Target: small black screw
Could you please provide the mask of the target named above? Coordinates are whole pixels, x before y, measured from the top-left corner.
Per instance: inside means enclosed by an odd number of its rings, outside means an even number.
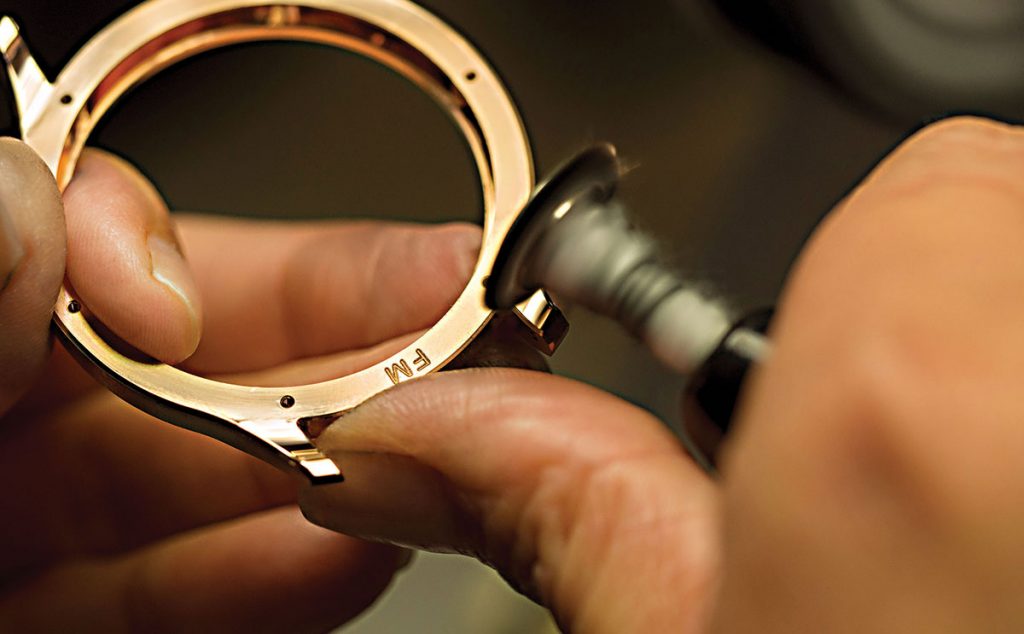
[[[476,80],[477,76],[476,72],[471,71],[467,73],[466,72],[465,79],[471,82]]]
[[[69,302],[67,307],[69,312],[74,314],[75,313],[79,313],[81,310],[81,305],[77,300],[73,300]]]
[[[66,94],[61,97],[60,102],[65,105],[66,105],[70,104],[73,100],[72,96],[68,94]]]
[[[293,396],[289,395],[286,395],[281,398],[279,402],[282,408],[292,408],[295,404],[295,400]]]

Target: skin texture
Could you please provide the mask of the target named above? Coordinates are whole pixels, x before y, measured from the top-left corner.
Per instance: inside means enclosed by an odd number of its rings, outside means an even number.
[[[403,558],[399,551],[357,540],[474,554],[495,566],[516,587],[548,606],[567,632],[1007,632],[1024,630],[1024,513],[1019,502],[1024,494],[1024,402],[1018,396],[1024,373],[1024,131],[983,120],[958,118],[924,129],[890,157],[823,223],[794,268],[773,326],[774,353],[751,379],[716,482],[703,475],[658,420],[608,394],[566,379],[517,370],[465,370],[411,381],[360,406],[321,433],[317,444],[346,467],[346,484],[302,490],[299,503],[309,520],[355,537],[334,536],[302,522],[295,513],[295,484],[245,456],[132,411],[109,396],[89,390],[58,352],[33,391],[2,420],[0,477],[19,484],[1,498],[0,542],[8,546],[0,562],[0,623],[17,623],[17,631],[91,626],[100,631],[322,631],[354,615],[378,593]],[[189,367],[271,381],[281,362],[292,379],[365,362],[367,347],[423,329],[450,302],[465,276],[465,248],[426,250],[420,255],[433,273],[410,283],[381,264],[370,274],[357,270],[332,287],[346,257],[341,250],[301,248],[324,231],[271,242],[263,229],[188,218],[179,228],[202,303],[204,335]],[[285,290],[242,330],[229,327],[243,289],[268,275],[325,276],[326,295],[363,290],[377,314],[350,312],[351,332],[336,333],[314,311],[294,313]],[[16,334],[27,360],[44,356],[28,342],[47,314],[11,308],[6,294],[19,291],[17,276],[0,298],[0,330]],[[416,293],[421,311],[390,313],[373,303],[369,285]],[[341,230],[331,241],[356,232],[352,248],[371,242],[362,231],[400,241],[407,228],[362,226]],[[246,247],[226,258],[216,245],[227,235],[272,253],[265,271]],[[1,367],[9,401],[27,385],[24,373]],[[69,254],[78,249],[72,216],[92,206],[67,206]],[[302,263],[310,253],[328,253],[335,266]],[[59,228],[59,206],[44,195],[41,204]],[[59,249],[36,270],[60,269]],[[167,354],[188,348],[183,339],[163,342]],[[167,313],[187,333],[187,313]],[[314,364],[299,361],[312,353],[333,355]],[[42,283],[35,291],[51,298],[54,289]]]

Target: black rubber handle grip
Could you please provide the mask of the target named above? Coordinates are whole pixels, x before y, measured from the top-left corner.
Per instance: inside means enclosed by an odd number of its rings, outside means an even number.
[[[688,438],[712,465],[716,464],[719,448],[729,433],[746,378],[751,368],[763,359],[769,349],[766,334],[774,313],[774,309],[763,309],[750,314],[736,323],[725,336],[715,350],[690,378],[684,394],[683,407],[683,425]]]

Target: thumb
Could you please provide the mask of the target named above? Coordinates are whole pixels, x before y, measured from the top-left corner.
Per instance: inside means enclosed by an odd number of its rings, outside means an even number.
[[[67,269],[68,279],[88,310],[116,335],[148,355],[167,363],[178,363],[189,357],[197,348],[201,336],[202,315],[199,291],[184,257],[166,205],[153,185],[129,163],[105,152],[89,148],[81,157],[74,177],[64,194],[67,217],[68,247]]]
[[[697,631],[712,588],[717,558],[715,538],[716,490],[668,431],[650,415],[604,392],[564,379],[527,371],[486,369],[446,373],[411,382],[375,398],[333,424],[319,437],[318,447],[344,466],[348,479],[342,484],[306,489],[301,500],[305,513],[316,523],[360,537],[431,549],[469,553],[495,566],[514,585],[550,608],[568,629],[595,632],[656,631],[669,626],[679,631]]]
[[[61,197],[54,179],[44,162],[27,146],[17,139],[0,139],[0,414],[7,411],[38,376],[48,356],[50,325],[52,311],[64,272],[65,252],[65,233]]]

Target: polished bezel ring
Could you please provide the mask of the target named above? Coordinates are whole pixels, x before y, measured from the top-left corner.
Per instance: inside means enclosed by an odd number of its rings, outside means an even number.
[[[127,91],[175,63],[212,49],[253,41],[296,40],[324,44],[362,54],[390,68],[431,95],[459,126],[474,156],[484,191],[484,239],[477,266],[467,287],[441,320],[412,344],[390,358],[358,373],[318,384],[276,388],[245,387],[210,380],[167,365],[121,354],[92,328],[80,301],[66,285],[61,289],[55,311],[55,328],[65,343],[113,392],[141,409],[164,420],[212,436],[281,467],[297,470],[316,484],[341,480],[340,468],[318,451],[305,433],[308,422],[333,418],[398,383],[441,369],[469,345],[495,315],[484,304],[484,286],[500,245],[534,186],[531,152],[522,122],[500,79],[472,46],[444,22],[407,0],[283,0],[271,3],[254,0],[148,0],[116,20],[88,41],[51,83],[36,64],[13,19],[0,20],[0,47],[12,80],[23,140],[43,157],[63,189],[71,179],[77,159],[96,124]],[[549,353],[558,342],[545,337],[545,323],[558,313],[540,293],[518,308],[523,323]]]

